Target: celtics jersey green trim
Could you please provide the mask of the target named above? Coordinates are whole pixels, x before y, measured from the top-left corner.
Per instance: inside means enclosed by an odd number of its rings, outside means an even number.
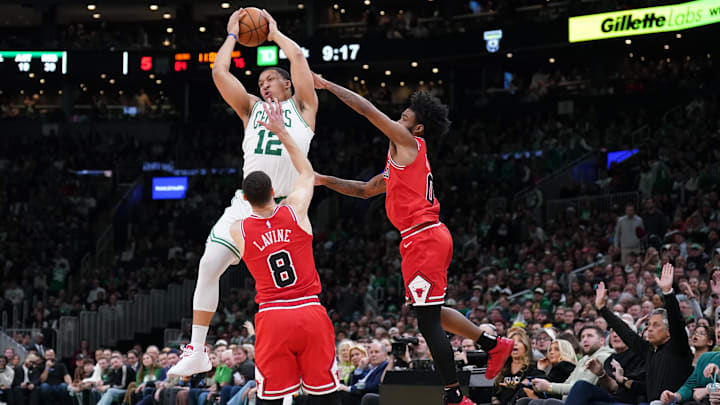
[[[292,97],[290,98],[291,104],[295,112],[298,116],[302,122],[305,126],[305,127],[310,128],[310,127],[304,119],[302,115],[300,114],[299,110],[296,105],[293,98]]]
[[[234,245],[234,244],[228,241],[216,236],[214,233],[214,227],[211,231],[210,241],[213,242],[220,244],[226,247],[242,261],[242,257],[239,251]]]

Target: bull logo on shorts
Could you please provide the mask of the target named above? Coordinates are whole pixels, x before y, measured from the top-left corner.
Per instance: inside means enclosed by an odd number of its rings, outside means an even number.
[[[413,279],[408,285],[408,289],[412,296],[415,303],[425,303],[431,288],[431,283],[426,280],[420,275],[416,275]]]

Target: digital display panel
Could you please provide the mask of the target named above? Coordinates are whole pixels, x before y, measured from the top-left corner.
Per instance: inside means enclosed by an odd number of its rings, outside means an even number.
[[[188,184],[188,177],[154,177],[152,180],[152,200],[175,199],[184,199],[186,195]]]

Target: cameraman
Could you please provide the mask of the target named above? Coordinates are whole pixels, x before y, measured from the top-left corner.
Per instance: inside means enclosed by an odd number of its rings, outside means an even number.
[[[430,360],[427,342],[421,334],[417,334],[417,344],[410,343],[410,348],[412,349],[411,356],[411,360]]]
[[[388,366],[388,356],[386,348],[378,341],[374,341],[370,344],[369,353],[369,371],[364,377],[351,386],[340,385],[339,388],[342,405],[360,405],[364,395],[369,393],[378,394],[380,384]]]
[[[467,351],[473,351],[477,350],[474,342],[470,339],[466,339],[468,338],[462,340],[461,344],[460,351],[455,352],[455,361],[462,361],[466,366],[468,362],[467,355]]]

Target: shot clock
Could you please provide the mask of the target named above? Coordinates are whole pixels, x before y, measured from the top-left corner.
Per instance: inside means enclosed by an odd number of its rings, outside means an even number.
[[[356,61],[358,58],[358,54],[360,50],[360,44],[344,44],[338,47],[334,47],[330,45],[326,45],[322,47],[322,58],[324,62]]]

